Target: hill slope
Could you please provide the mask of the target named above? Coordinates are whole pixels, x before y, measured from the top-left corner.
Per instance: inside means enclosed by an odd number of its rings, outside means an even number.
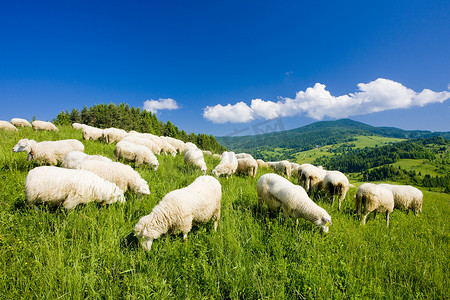
[[[216,137],[217,141],[227,148],[236,152],[247,152],[264,159],[277,159],[266,153],[278,148],[287,149],[284,153],[285,158],[292,158],[295,153],[312,149],[317,146],[322,146],[352,141],[356,135],[376,135],[385,137],[406,139],[413,138],[428,137],[437,135],[450,138],[450,132],[412,131],[408,131],[396,128],[388,127],[376,127],[348,119],[343,119],[335,121],[324,121],[318,122],[291,130],[275,132],[258,135],[230,137],[231,136]]]

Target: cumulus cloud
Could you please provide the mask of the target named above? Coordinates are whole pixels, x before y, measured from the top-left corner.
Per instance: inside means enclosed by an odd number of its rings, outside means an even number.
[[[248,122],[254,119],[252,113],[252,109],[248,105],[243,102],[239,102],[233,105],[229,104],[225,106],[219,104],[211,107],[207,106],[204,110],[203,117],[215,123],[224,123],[228,122],[233,123],[243,123]]]
[[[144,102],[144,106],[143,109],[149,111],[153,113],[157,113],[158,110],[163,110],[165,109],[170,110],[174,110],[179,108],[178,104],[177,103],[174,99],[169,98],[163,99],[161,98],[157,100],[148,100]]]
[[[380,78],[368,83],[359,83],[358,86],[359,91],[340,96],[334,96],[327,90],[325,84],[317,83],[303,91],[299,91],[294,98],[283,98],[276,102],[257,99],[253,99],[250,106],[242,102],[234,105],[229,104],[226,106],[217,105],[212,108],[228,108],[220,110],[220,114],[216,115],[210,115],[204,114],[205,118],[214,122],[218,123],[230,122],[234,123],[247,122],[255,118],[272,119],[279,117],[293,116],[303,114],[309,117],[320,121],[326,117],[333,118],[342,118],[394,109],[407,108],[415,106],[424,106],[431,103],[442,103],[450,98],[450,92],[445,91],[441,92],[436,92],[426,89],[419,93],[406,87],[399,83],[388,79]],[[237,112],[242,113],[240,109],[245,109],[246,118],[235,117],[231,116]],[[220,117],[221,122],[215,120]]]

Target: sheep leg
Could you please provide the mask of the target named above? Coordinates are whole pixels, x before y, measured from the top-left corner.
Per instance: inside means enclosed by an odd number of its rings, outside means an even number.
[[[386,212],[386,217],[387,227],[389,227],[389,211]]]
[[[369,213],[365,214],[364,214],[362,218],[362,225],[365,225],[366,221],[366,219]]]
[[[66,199],[63,204],[64,208],[70,210],[68,209],[72,209],[78,205],[81,201],[78,200],[80,200],[78,196],[77,198],[76,195],[72,194],[71,193]]]
[[[376,217],[376,213],[378,212],[374,211],[373,213],[374,217],[375,220]]]

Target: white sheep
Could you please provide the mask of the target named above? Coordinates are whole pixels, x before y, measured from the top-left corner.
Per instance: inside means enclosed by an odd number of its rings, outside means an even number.
[[[253,157],[249,156],[242,158],[238,158],[238,166],[236,172],[237,173],[244,174],[252,177],[255,178],[257,171],[258,167],[258,163],[257,162]]]
[[[88,126],[88,125],[78,123],[74,122],[76,123],[72,123],[72,128],[76,130],[81,130]]]
[[[127,133],[125,130],[116,128],[108,128],[103,130],[102,137],[106,142],[106,143],[110,144],[112,143],[121,141],[127,134]]]
[[[157,137],[161,146],[161,152],[165,154],[170,154],[174,157],[176,156],[177,150],[176,148],[172,146],[169,142],[164,139],[160,138],[162,137]]]
[[[0,129],[7,130],[18,131],[18,130],[14,125],[7,121],[0,120]]]
[[[355,196],[356,209],[358,217],[362,215],[362,225],[365,225],[366,219],[368,215],[372,212],[374,212],[374,216],[376,216],[376,212],[386,212],[386,219],[387,227],[389,227],[389,214],[393,211],[394,207],[394,198],[392,192],[386,188],[372,183],[364,183],[359,187]]]
[[[289,161],[285,160],[281,161],[273,162],[267,162],[267,165],[272,168],[275,172],[281,175],[285,175],[289,178],[291,175],[291,166]]]
[[[293,175],[297,173],[299,168],[301,167],[300,164],[294,162],[290,162],[291,170],[291,175]]]
[[[122,140],[116,144],[114,153],[117,158],[121,158],[128,161],[134,161],[137,166],[144,164],[146,164],[152,167],[154,171],[157,171],[159,163],[155,155],[146,147],[142,145],[137,144],[123,140]]]
[[[269,173],[260,177],[257,184],[258,201],[260,208],[265,202],[270,210],[277,211],[281,209],[283,213],[295,219],[302,218],[309,221],[322,228],[323,232],[328,233],[328,226],[331,225],[331,217],[326,211],[311,200],[304,189],[300,186],[293,184],[288,180],[281,176],[273,173]]]
[[[323,180],[326,174],[326,171],[322,169],[324,168],[314,166],[314,165],[307,164],[305,165],[300,167],[301,173],[299,177],[299,184],[305,188],[305,189],[308,193],[322,189]]]
[[[203,174],[205,174],[207,170],[207,166],[205,162],[202,150],[201,150],[197,148],[190,148],[185,151],[184,156],[184,162],[188,165],[192,165],[192,166],[200,168]]]
[[[412,186],[408,185],[400,185],[382,184],[378,185],[389,189],[393,193],[394,201],[394,207],[398,209],[409,211],[410,210],[414,211],[415,215],[422,211],[423,193],[418,189]]]
[[[31,123],[31,124],[34,130],[42,130],[53,131],[57,131],[59,130],[53,123],[45,121],[36,120]]]
[[[67,209],[71,209],[80,204],[94,201],[109,204],[117,202],[125,202],[123,191],[113,183],[105,180],[96,175],[91,172],[84,170],[76,170],[61,168],[53,166],[43,166],[32,169],[28,174],[25,181],[25,188],[26,198],[29,204],[45,203],[54,204],[62,204]]]
[[[25,139],[21,139],[12,149],[13,152],[23,152],[23,151],[28,153],[27,160],[29,161],[33,159],[35,160],[37,164],[42,165],[44,164],[55,165],[62,162],[67,153],[74,151],[79,151],[84,152],[84,145],[80,141],[73,139],[53,141],[44,141],[39,143],[34,140]]]
[[[140,196],[145,195],[149,195],[150,193],[149,187],[147,181],[142,178],[138,172],[128,165],[123,164],[119,162],[112,162],[93,160],[85,160],[76,168],[88,170],[92,172],[106,180],[113,182],[121,189],[125,192],[130,189]]]
[[[234,152],[223,152],[222,154],[220,163],[218,164],[212,172],[214,176],[218,177],[222,175],[226,175],[227,178],[236,172],[238,165],[238,161],[236,157]]]
[[[198,148],[197,145],[193,144],[195,143],[190,142],[186,142],[185,145],[185,151],[189,149],[193,149]]]
[[[267,168],[268,166],[268,164],[261,159],[257,159],[256,161],[257,161],[259,169],[260,168]]]
[[[122,140],[145,146],[151,151],[155,154],[159,155],[161,152],[161,148],[159,144],[154,142],[153,140],[147,137],[145,137],[145,135],[133,133],[134,134],[129,134]]]
[[[220,160],[221,159],[221,155],[219,154],[214,154],[211,156],[215,159],[219,159]]]
[[[86,125],[82,130],[83,139],[88,140],[101,140],[103,136],[103,129],[98,128]]]
[[[235,154],[235,155],[237,159],[248,158],[252,158],[254,157],[250,154],[246,153],[237,153],[239,154]]]
[[[323,188],[329,197],[334,200],[334,196],[337,195],[339,203],[338,208],[340,211],[341,203],[345,198],[350,186],[348,178],[342,173],[338,171],[327,171],[325,176],[323,180]]]
[[[212,152],[208,150],[203,150],[203,154],[205,155],[212,156]]]
[[[71,169],[77,169],[78,167],[83,161],[88,160],[95,160],[112,162],[113,161],[109,158],[104,156],[98,155],[89,155],[83,152],[77,151],[72,151],[68,153],[67,153],[62,161],[61,167]]]
[[[165,136],[161,136],[162,139],[166,141],[174,147],[177,151],[177,152],[181,154],[182,153],[185,151],[186,147],[185,143],[182,141],[181,140],[170,137]]]
[[[222,195],[221,186],[218,180],[210,176],[200,176],[192,183],[187,187],[173,191],[165,195],[163,199],[154,207],[150,214],[143,217],[139,220],[134,229],[135,235],[140,241],[142,247],[146,250],[150,250],[152,245],[153,240],[170,231],[174,232],[183,231],[183,237],[185,240],[193,225],[197,223],[206,223],[212,218],[214,222],[214,230],[217,231],[218,222],[220,218],[221,202]]]
[[[19,127],[32,127],[30,123],[26,120],[21,118],[14,118],[10,120],[12,121],[11,122],[14,126]]]

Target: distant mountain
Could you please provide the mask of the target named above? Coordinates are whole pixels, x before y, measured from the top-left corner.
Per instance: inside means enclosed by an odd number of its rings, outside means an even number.
[[[273,151],[278,148],[285,149],[287,156],[294,153],[312,149],[317,146],[323,146],[352,141],[356,135],[376,135],[385,137],[400,138],[406,139],[437,136],[441,136],[445,138],[450,138],[450,132],[436,132],[416,130],[411,131],[390,127],[376,127],[348,119],[342,119],[334,121],[322,121],[294,129],[268,133],[258,135],[238,136],[226,136],[216,137],[217,141],[231,151],[240,152],[246,152],[258,157],[263,157],[267,158],[267,155],[262,155],[262,153]]]

